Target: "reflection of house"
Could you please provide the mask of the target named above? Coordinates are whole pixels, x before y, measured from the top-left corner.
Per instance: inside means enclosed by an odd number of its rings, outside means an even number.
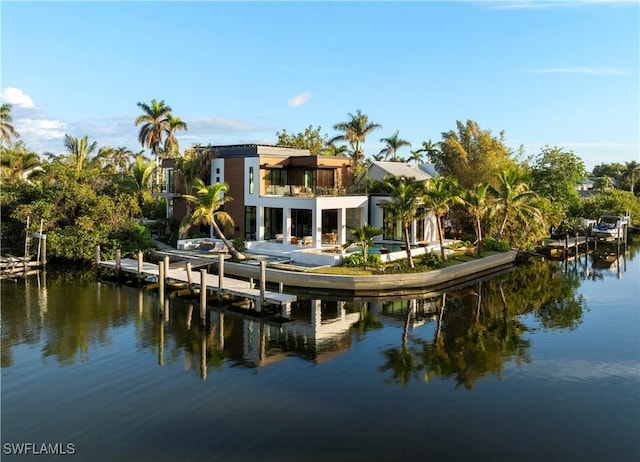
[[[224,210],[232,216],[236,226],[232,236],[240,236],[247,241],[266,241],[319,249],[324,244],[330,245],[345,244],[349,239],[348,228],[361,226],[367,223],[386,230],[383,241],[403,241],[400,226],[384,226],[384,212],[380,204],[387,197],[352,193],[353,179],[350,159],[342,157],[310,155],[308,150],[266,145],[249,144],[205,147],[195,148],[210,158],[210,174],[205,183],[228,183],[228,195],[234,199],[224,205]],[[398,175],[411,176],[419,180],[430,178],[429,170],[423,166],[386,162],[373,162],[368,177],[381,180],[385,175]],[[417,219],[412,229],[412,243],[436,240],[434,219]],[[187,211],[184,201],[176,200],[176,184],[165,195],[172,204],[166,216],[180,220]],[[172,167],[166,163],[167,178],[174,178]]]

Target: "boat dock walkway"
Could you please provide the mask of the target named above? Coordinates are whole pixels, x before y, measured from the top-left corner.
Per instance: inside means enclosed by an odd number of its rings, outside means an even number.
[[[220,278],[218,274],[210,274],[201,269],[200,274],[205,276],[204,284],[208,290],[216,291],[221,294],[225,294],[248,299],[268,304],[281,305],[296,301],[297,297],[295,295],[254,288],[251,282],[224,276]],[[119,270],[148,281],[159,282],[161,278],[160,271],[160,266],[163,262],[155,264],[128,258],[124,258],[119,261]],[[191,282],[192,286],[201,287],[201,276],[195,275],[190,282],[188,270],[186,268],[186,261],[170,265],[163,276],[166,280],[188,284]],[[99,267],[118,270],[118,260],[100,261]],[[200,266],[214,263],[212,260],[200,262]]]

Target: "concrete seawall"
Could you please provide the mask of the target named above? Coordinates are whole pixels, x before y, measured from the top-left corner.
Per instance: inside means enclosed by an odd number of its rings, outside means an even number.
[[[442,288],[497,272],[513,265],[518,254],[515,250],[444,268],[425,272],[401,274],[361,276],[348,276],[298,272],[267,268],[266,278],[269,283],[280,283],[293,289],[297,288],[306,292],[319,293],[336,293],[361,296],[373,296],[421,292],[429,289]],[[259,267],[240,263],[225,262],[225,273],[238,277],[258,279],[259,275]]]

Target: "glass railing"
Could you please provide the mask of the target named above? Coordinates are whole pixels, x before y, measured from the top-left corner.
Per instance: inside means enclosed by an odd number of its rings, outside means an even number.
[[[309,187],[294,185],[286,185],[282,186],[276,185],[269,185],[265,187],[265,195],[299,197],[335,197],[353,194],[352,188],[338,187]]]

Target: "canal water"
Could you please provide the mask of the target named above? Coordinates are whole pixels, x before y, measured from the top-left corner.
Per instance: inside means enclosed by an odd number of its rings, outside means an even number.
[[[636,247],[613,261],[584,256],[569,263],[534,261],[499,275],[425,299],[304,299],[261,318],[248,316],[241,305],[209,310],[202,326],[197,299],[171,298],[163,308],[152,291],[97,282],[94,271],[53,270],[24,280],[2,281],[1,434],[3,460],[60,460],[68,456],[77,461],[347,461],[431,460],[446,461],[640,461],[640,249]]]

